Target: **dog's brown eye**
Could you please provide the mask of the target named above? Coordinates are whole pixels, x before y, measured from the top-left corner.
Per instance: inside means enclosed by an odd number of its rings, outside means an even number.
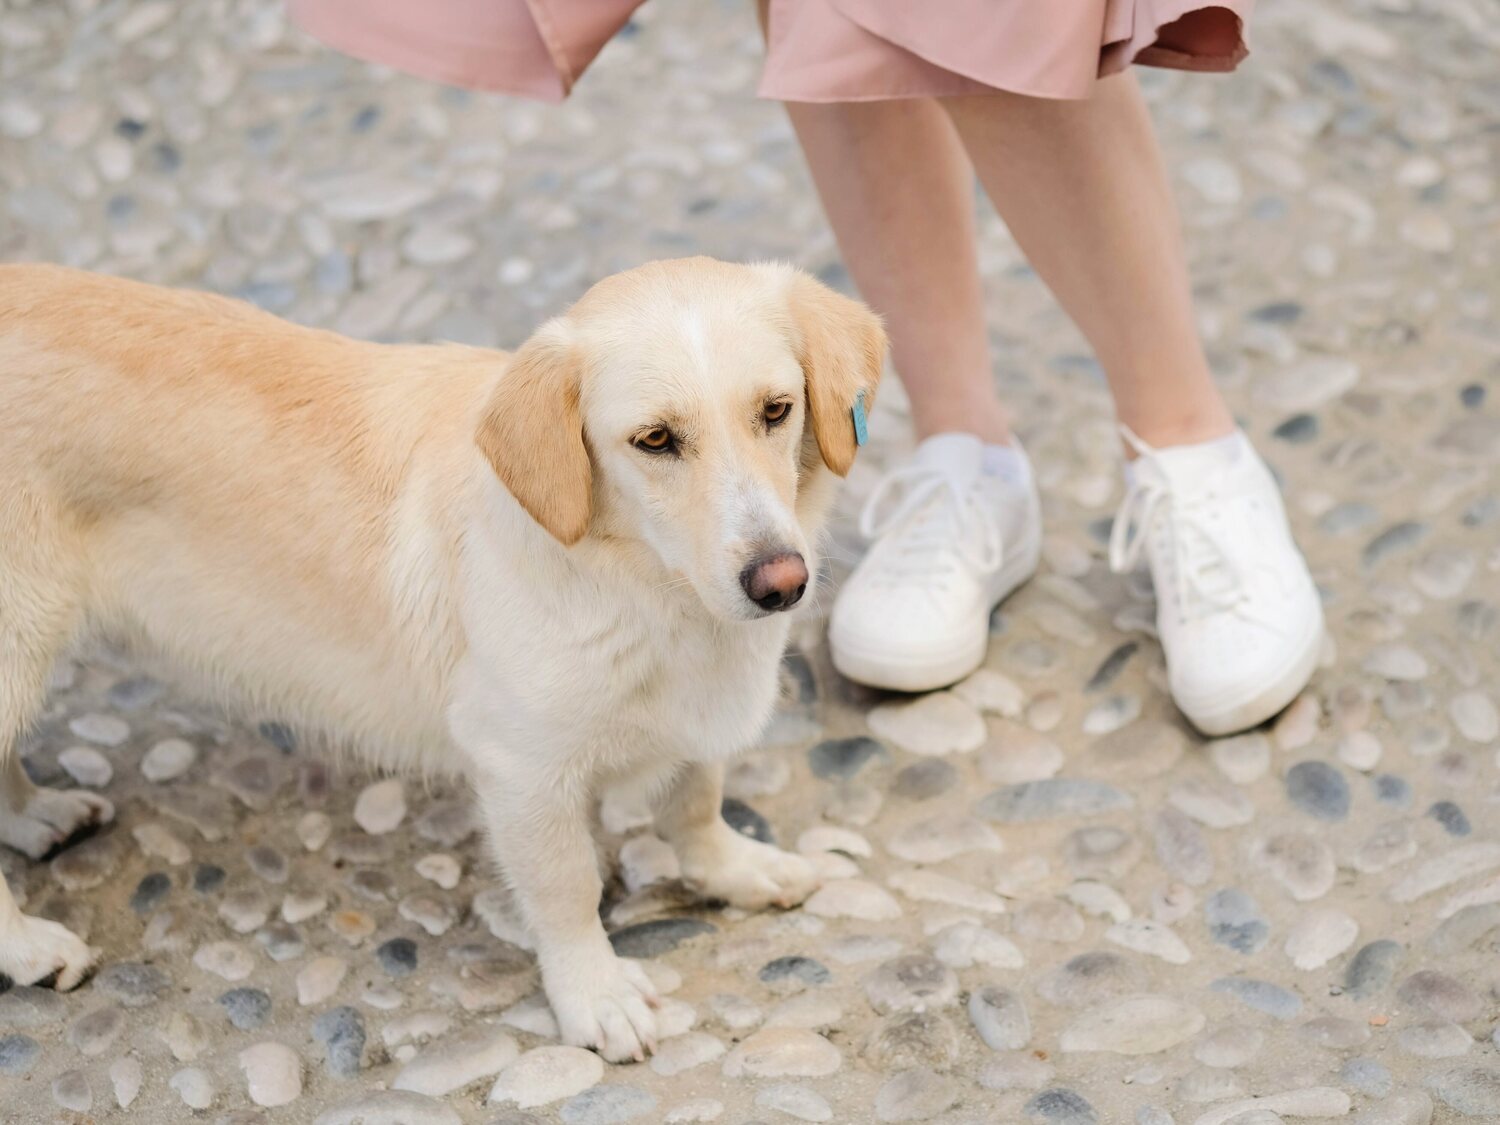
[[[634,441],[637,448],[653,453],[664,453],[670,451],[674,445],[672,433],[664,427],[658,427],[638,436]]]
[[[767,425],[773,427],[785,421],[791,412],[791,404],[784,400],[776,400],[766,404],[764,415]]]

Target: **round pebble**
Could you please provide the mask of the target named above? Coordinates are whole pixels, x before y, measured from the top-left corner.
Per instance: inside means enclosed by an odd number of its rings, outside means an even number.
[[[394,831],[405,818],[407,809],[403,782],[392,779],[375,783],[362,790],[355,802],[354,813],[355,822],[365,831],[373,835],[382,835]]]
[[[1196,1035],[1204,1027],[1205,1017],[1197,1009],[1170,996],[1158,994],[1139,994],[1118,999],[1084,1011],[1063,1031],[1059,1043],[1063,1052],[1103,1051],[1127,1055],[1151,1054],[1165,1050]]]
[[[113,777],[113,767],[107,758],[97,750],[89,747],[70,747],[58,753],[58,763],[78,785],[94,788],[102,788],[108,785]]]
[[[197,760],[197,749],[190,743],[181,739],[167,739],[154,744],[141,759],[140,771],[152,783],[164,783],[180,777],[189,771]]]
[[[790,1028],[777,1028],[758,1031],[739,1044],[725,1056],[722,1073],[729,1078],[750,1077],[755,1078],[820,1077],[835,1073],[843,1064],[839,1049],[823,1037],[807,1030]]]
[[[263,1025],[271,1012],[271,997],[263,990],[251,988],[237,988],[221,994],[217,1001],[224,1010],[230,1022],[236,1029],[244,1031],[253,1030]]]
[[[245,1077],[249,1099],[257,1105],[270,1108],[288,1105],[300,1096],[302,1088],[301,1062],[295,1052],[281,1043],[263,1042],[242,1050],[238,1057],[239,1066]]]
[[[86,1076],[82,1071],[74,1069],[65,1071],[54,1078],[51,1087],[53,1099],[59,1107],[78,1113],[88,1113],[94,1104],[92,1090]]]
[[[206,1071],[195,1066],[176,1071],[168,1080],[169,1087],[176,1092],[186,1106],[194,1110],[205,1110],[214,1102],[216,1092],[212,1079]]]
[[[523,1109],[545,1105],[571,1097],[596,1084],[604,1077],[604,1064],[598,1055],[575,1047],[563,1046],[543,1046],[527,1051],[501,1070],[488,1096],[489,1103],[513,1103]]]

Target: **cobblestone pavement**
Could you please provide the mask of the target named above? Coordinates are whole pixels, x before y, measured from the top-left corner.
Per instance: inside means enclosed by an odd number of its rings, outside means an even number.
[[[234,724],[107,652],[61,667],[27,761],[41,779],[100,788],[119,806],[117,824],[43,865],[3,856],[4,872],[31,910],[63,919],[103,950],[102,972],[73,995],[19,988],[0,996],[0,1117],[7,1121],[514,1123],[894,1121],[1247,1125],[1348,1115],[1370,1125],[1500,1119],[1500,846],[1495,673],[1500,659],[1500,237],[1500,8],[1491,0],[1264,0],[1251,63],[1229,79],[1144,72],[1184,207],[1205,336],[1233,405],[1288,486],[1294,520],[1326,596],[1332,640],[1314,685],[1271,729],[1208,744],[1190,734],[1166,700],[1146,583],[1108,574],[1102,545],[1118,490],[1106,397],[1095,364],[997,223],[986,219],[982,247],[1001,382],[1040,468],[1048,530],[1043,574],[997,614],[987,668],[953,691],[911,701],[872,697],[832,675],[815,621],[786,663],[787,701],[763,748],[733,770],[731,816],[817,858],[829,882],[802,910],[748,917],[683,903],[662,846],[626,807],[607,810],[626,860],[608,912],[622,951],[649,959],[672,1034],[650,1064],[615,1068],[553,1047],[530,959],[510,944],[467,812],[456,793],[330,771],[274,722]],[[0,7],[0,251],[236,294],[289,317],[370,338],[512,343],[602,274],[658,256],[786,257],[845,280],[780,109],[752,100],[758,40],[744,4],[659,0],[605,53],[574,101],[558,109],[444,90],[335,57],[296,35],[267,0],[6,0]],[[847,514],[905,440],[899,393],[888,393],[844,503]]]

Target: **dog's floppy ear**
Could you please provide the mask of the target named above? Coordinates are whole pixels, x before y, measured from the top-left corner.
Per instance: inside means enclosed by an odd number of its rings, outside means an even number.
[[[565,321],[555,320],[543,325],[512,357],[485,404],[476,433],[477,444],[504,485],[533,518],[563,544],[571,546],[585,535],[590,521],[592,504],[592,470],[584,436],[581,409],[582,362]]]
[[[796,349],[804,374],[809,416],[820,455],[828,468],[840,477],[847,475],[855,456],[857,444],[854,413],[858,404],[864,411],[872,407],[883,369],[887,340],[880,320],[866,305],[836,292],[811,277],[799,272],[794,275],[788,287],[788,303],[798,340]]]

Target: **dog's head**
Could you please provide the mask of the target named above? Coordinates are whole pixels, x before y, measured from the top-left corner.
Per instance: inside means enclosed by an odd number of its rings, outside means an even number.
[[[751,620],[796,604],[817,571],[813,540],[832,496],[832,475],[846,475],[857,450],[854,411],[872,405],[885,354],[885,333],[873,312],[798,271],[781,265],[731,265],[701,258],[655,263],[609,278],[592,288],[567,314],[544,325],[516,354],[483,408],[476,442],[507,489],[538,523],[566,546],[589,536],[641,543],[660,560],[664,586],[685,578],[711,612],[727,620]]]

